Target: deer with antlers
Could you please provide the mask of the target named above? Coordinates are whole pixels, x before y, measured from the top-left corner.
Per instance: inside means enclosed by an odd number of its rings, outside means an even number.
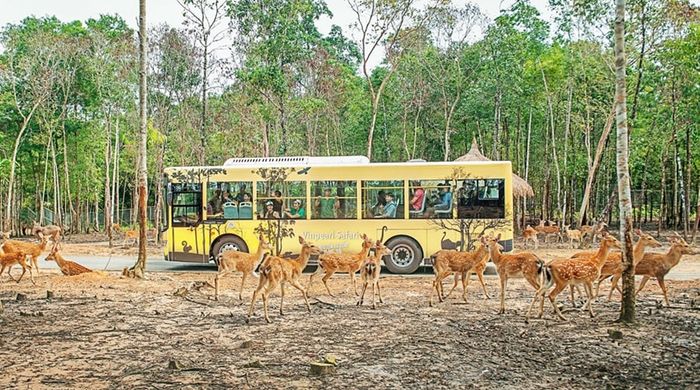
[[[592,256],[554,261],[545,266],[541,273],[542,282],[526,314],[526,321],[528,321],[532,307],[540,298],[540,308],[538,318],[542,317],[544,304],[544,296],[549,289],[554,285],[554,289],[549,295],[549,299],[557,316],[564,321],[569,321],[563,315],[556,304],[556,297],[568,286],[582,284],[587,296],[587,300],[582,309],[588,308],[591,317],[595,317],[592,309],[593,289],[593,282],[598,280],[600,276],[601,270],[606,261],[611,248],[620,248],[620,243],[613,235],[604,234],[599,250]]]
[[[348,272],[351,278],[355,295],[358,296],[356,284],[355,273],[358,272],[368,257],[369,251],[373,244],[372,240],[363,233],[361,237],[363,241],[360,252],[355,254],[337,253],[327,253],[319,257],[319,263],[318,268],[314,273],[310,275],[309,282],[307,288],[307,294],[311,287],[315,276],[324,273],[322,280],[326,288],[329,295],[333,297],[327,282],[335,272]]]
[[[250,253],[239,251],[231,250],[221,253],[217,257],[217,261],[218,269],[217,274],[214,280],[215,290],[215,300],[219,300],[219,280],[227,274],[237,271],[242,273],[241,285],[239,291],[239,300],[242,300],[242,293],[247,276],[256,277],[254,271],[262,262],[271,249],[269,244],[262,233],[258,236],[259,244],[256,252]]]
[[[33,278],[31,267],[26,260],[26,255],[23,251],[14,252],[0,253],[0,275],[8,268],[7,274],[13,280],[19,283],[26,272],[29,268],[30,278],[32,283],[36,284]],[[18,279],[16,279],[12,276],[11,271],[13,264],[19,264],[22,268],[22,273]]]
[[[381,289],[379,283],[379,279],[381,268],[381,261],[383,256],[390,255],[391,251],[378,240],[375,244],[374,249],[374,254],[365,261],[360,271],[360,277],[363,285],[361,294],[357,304],[359,306],[363,305],[364,296],[368,286],[370,283],[372,286],[372,309],[376,309],[376,292],[379,296],[379,302],[383,303],[381,295]]]
[[[637,264],[635,270],[635,274],[643,276],[642,280],[636,294],[640,292],[651,278],[655,278],[662,290],[666,306],[670,306],[667,290],[664,280],[669,271],[679,263],[683,255],[691,255],[696,253],[686,241],[681,236],[674,232],[675,237],[670,237],[671,247],[667,253],[646,253]]]
[[[496,266],[500,282],[500,308],[498,314],[505,314],[505,293],[507,286],[508,279],[516,277],[524,277],[529,284],[536,290],[540,287],[538,276],[545,263],[532,252],[524,252],[509,254],[502,254],[503,247],[498,243],[502,234],[498,234],[498,236],[486,239],[485,243],[488,247],[490,258]]]
[[[3,251],[7,253],[14,253],[21,252],[31,257],[31,261],[38,275],[39,274],[38,261],[39,256],[41,255],[46,248],[47,244],[47,237],[43,236],[39,244],[15,240],[6,240],[2,246]]]
[[[75,262],[65,259],[59,252],[59,248],[57,247],[52,249],[48,256],[45,259],[45,261],[55,261],[63,275],[70,276],[93,272],[92,270]]]
[[[288,283],[300,291],[303,295],[308,312],[311,312],[306,291],[299,282],[299,279],[303,270],[308,263],[310,256],[322,254],[320,249],[312,243],[305,241],[303,237],[299,236],[299,242],[302,246],[300,254],[298,257],[291,259],[285,259],[274,256],[267,257],[260,267],[260,274],[258,286],[254,292],[246,322],[249,322],[253,314],[255,305],[258,295],[262,290],[262,294],[265,320],[270,323],[268,312],[268,306],[269,294],[279,285],[281,290],[280,311],[280,315],[284,315],[283,310],[283,304],[285,293],[285,283]]]
[[[431,256],[435,278],[432,284],[431,293],[429,299],[429,305],[432,306],[434,293],[437,292],[439,302],[444,302],[444,292],[442,285],[443,280],[451,274],[462,274],[462,280],[463,291],[462,298],[467,303],[467,288],[469,279],[466,274],[475,266],[488,257],[488,252],[485,245],[484,237],[481,237],[481,244],[473,251],[469,252],[465,252],[449,250],[440,250]]]
[[[538,249],[538,243],[539,245],[537,234],[538,236],[538,232],[532,226],[528,225],[527,225],[522,234],[523,238],[523,247],[527,247],[528,242],[531,241],[534,245],[535,249]]]

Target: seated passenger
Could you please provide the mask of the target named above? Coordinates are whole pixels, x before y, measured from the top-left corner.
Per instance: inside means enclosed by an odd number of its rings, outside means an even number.
[[[211,200],[209,200],[208,204],[211,208],[212,212],[213,215],[219,214],[223,212],[223,206],[221,190],[217,189],[214,194],[214,195]],[[209,206],[208,208],[208,213],[209,211]]]
[[[436,204],[433,206],[436,211],[446,211],[451,209],[452,203],[452,193],[450,190],[450,185],[446,183],[440,184],[440,203]]]
[[[373,207],[372,205],[371,211],[374,216],[380,215],[383,213],[383,209],[387,202],[386,197],[386,193],[384,190],[380,190],[377,194],[377,200]]]
[[[391,193],[385,193],[386,200],[386,204],[381,208],[381,213],[376,215],[375,214],[375,218],[396,218],[397,205],[394,199],[394,195]]]
[[[274,196],[272,200],[273,204],[273,207],[274,211],[281,215],[282,213],[283,204],[283,200],[281,191],[277,190],[274,191]]]
[[[241,184],[239,188],[239,192],[236,194],[235,198],[239,203],[245,201],[244,198],[245,195],[248,195],[250,199],[251,198],[250,194],[246,192],[246,186],[245,184]]]
[[[331,196],[331,188],[325,188],[323,196],[316,199],[315,204],[317,214],[319,219],[335,219],[335,212],[340,206],[338,201],[336,197]]]
[[[274,204],[272,200],[268,200],[265,204],[265,209],[262,214],[258,217],[261,219],[279,219],[280,217],[279,213],[277,213],[274,209]]]
[[[410,201],[411,209],[413,211],[421,211],[423,208],[423,201],[425,197],[425,190],[420,187],[420,181],[412,181],[412,186],[414,186],[413,195]]]
[[[297,199],[293,201],[293,205],[291,209],[286,209],[285,214],[287,218],[296,219],[305,219],[306,215],[305,216],[305,211],[301,204],[301,200]]]

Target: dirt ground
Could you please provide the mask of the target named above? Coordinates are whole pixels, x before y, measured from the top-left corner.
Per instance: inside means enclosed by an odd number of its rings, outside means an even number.
[[[347,275],[335,275],[330,284],[337,297],[329,297],[319,282],[311,290],[311,313],[307,312],[298,290],[287,288],[284,317],[279,315],[279,294],[271,298],[271,324],[264,323],[261,301],[249,326],[244,322],[255,281],[248,281],[242,302],[236,297],[240,278],[236,275],[223,280],[221,301],[212,301],[213,290],[204,283],[213,279],[213,273],[150,273],[145,281],[126,280],[115,273],[79,275],[71,278],[44,270],[34,287],[27,278],[18,284],[3,277],[0,283],[0,295],[5,311],[0,316],[0,388],[371,388],[600,388],[604,387],[691,388],[700,386],[700,281],[669,281],[671,308],[661,307],[662,295],[655,281],[640,295],[637,325],[630,327],[615,324],[619,305],[601,299],[594,306],[596,318],[573,309],[565,313],[571,321],[567,323],[556,320],[547,304],[544,319],[525,323],[523,316],[534,292],[519,279],[509,284],[506,315],[498,315],[497,278],[486,278],[491,299],[484,299],[478,282],[470,282],[468,305],[457,294],[431,308],[428,303],[432,275],[382,277],[384,302],[374,311],[368,306],[358,307]],[[329,355],[337,357],[336,373],[319,377],[309,374],[309,362]],[[617,329],[623,333],[618,341],[609,334]],[[560,296],[559,302],[570,308],[567,298]],[[27,300],[17,300],[18,293],[25,294]]]

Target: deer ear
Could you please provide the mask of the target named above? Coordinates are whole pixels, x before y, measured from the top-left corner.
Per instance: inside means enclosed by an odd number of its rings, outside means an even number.
[[[495,239],[496,241],[500,241],[501,236],[500,232],[496,237]]]
[[[641,230],[642,229],[635,229],[635,231],[634,231],[637,236],[641,237],[643,234]]]
[[[304,244],[305,241],[304,240],[302,236],[297,237],[299,238],[299,242],[300,244]]]
[[[480,239],[480,241],[483,243],[481,244],[486,244],[486,240],[485,236],[481,236]]]

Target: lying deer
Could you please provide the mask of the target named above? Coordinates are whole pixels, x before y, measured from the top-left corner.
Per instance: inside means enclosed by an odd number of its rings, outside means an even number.
[[[376,309],[376,292],[379,296],[379,302],[383,303],[381,295],[381,289],[379,284],[379,280],[381,268],[381,261],[384,255],[391,255],[391,251],[387,248],[378,240],[374,247],[374,254],[366,260],[361,269],[360,276],[363,286],[361,295],[357,303],[358,307],[363,304],[364,296],[369,283],[372,285],[372,309]]]
[[[285,294],[285,282],[290,284],[301,292],[304,298],[308,312],[311,312],[306,291],[299,282],[299,279],[303,270],[306,266],[311,255],[317,255],[321,254],[319,248],[299,236],[299,241],[302,246],[300,254],[297,258],[291,259],[285,259],[274,256],[269,256],[263,263],[260,268],[260,276],[258,286],[254,292],[246,322],[249,322],[254,310],[254,306],[260,291],[264,289],[262,293],[265,320],[269,323],[271,322],[268,315],[268,302],[269,294],[279,285],[281,290],[280,311],[280,315],[284,315],[283,310],[283,302]]]
[[[31,261],[36,271],[39,275],[38,258],[46,248],[47,244],[47,237],[43,236],[40,243],[38,244],[23,241],[13,240],[6,240],[2,247],[5,253],[15,253],[20,252],[24,253],[28,256],[31,256]]]
[[[527,245],[528,241],[532,241],[534,244],[535,249],[538,249],[538,238],[537,236],[538,232],[534,228],[529,225],[527,225],[522,234],[523,236],[523,246],[527,248]]]
[[[540,307],[538,318],[542,317],[544,304],[544,296],[549,288],[555,285],[554,289],[549,295],[549,299],[557,315],[561,320],[568,321],[562,314],[555,302],[557,296],[568,286],[582,284],[587,296],[587,300],[582,309],[588,308],[591,317],[595,317],[592,310],[593,288],[593,282],[598,280],[600,276],[601,270],[606,261],[611,248],[620,248],[620,243],[615,237],[605,234],[601,242],[599,250],[592,256],[561,260],[555,261],[545,266],[541,273],[541,277],[542,281],[541,286],[536,293],[526,315],[526,321],[529,320],[530,313],[532,308],[538,299],[540,299]]]
[[[258,238],[259,242],[257,251],[253,253],[231,250],[221,253],[217,257],[218,270],[214,281],[215,289],[215,300],[219,300],[219,280],[227,274],[236,271],[241,272],[242,276],[241,285],[239,291],[239,300],[242,300],[242,293],[247,276],[257,277],[253,272],[262,262],[265,257],[269,252],[271,248],[264,235],[260,234]]]
[[[363,233],[361,237],[363,240],[362,247],[359,253],[354,254],[338,253],[327,253],[321,256],[320,255],[318,268],[314,273],[310,275],[309,282],[307,288],[307,294],[312,285],[313,278],[323,272],[322,280],[326,288],[329,295],[333,297],[327,282],[335,272],[345,272],[349,273],[353,284],[353,288],[356,296],[358,295],[356,284],[355,273],[359,271],[367,258],[370,249],[373,245],[372,240]]]
[[[13,280],[19,283],[26,272],[28,267],[30,275],[30,278],[33,284],[36,284],[33,278],[31,267],[26,261],[26,253],[19,251],[18,252],[4,253],[0,254],[0,275],[8,268],[7,274]],[[20,279],[15,279],[11,274],[11,269],[14,264],[19,264],[22,268],[22,273],[19,278]]]
[[[560,229],[557,225],[551,226],[545,226],[544,220],[540,220],[540,224],[533,228],[540,234],[544,234],[544,243],[547,244],[547,241],[550,236],[556,236],[557,240],[561,239]]]
[[[88,273],[93,272],[92,270],[75,262],[66,259],[59,253],[58,248],[53,248],[50,253],[45,259],[45,261],[55,261],[59,267],[63,275],[70,276],[78,275],[84,273]]]
[[[474,251],[468,252],[445,250],[440,250],[431,256],[435,278],[432,284],[431,293],[429,299],[429,305],[432,306],[434,293],[437,291],[439,302],[444,302],[443,294],[442,281],[451,274],[456,273],[462,274],[462,281],[463,291],[462,298],[467,303],[467,287],[469,278],[465,276],[473,267],[481,262],[488,257],[488,253],[486,249],[484,238],[482,236],[481,243]]]
[[[679,263],[683,255],[691,255],[696,253],[685,240],[676,234],[676,237],[668,238],[672,245],[667,253],[646,253],[635,267],[635,275],[642,275],[643,278],[637,291],[637,295],[642,290],[650,278],[655,278],[662,290],[666,306],[670,306],[667,291],[664,280],[669,271]]]
[[[507,286],[508,279],[516,277],[524,277],[529,284],[537,291],[540,287],[538,276],[545,263],[532,252],[524,252],[509,254],[502,254],[503,247],[499,244],[501,234],[493,238],[489,238],[484,241],[488,247],[490,258],[496,266],[500,281],[500,308],[498,314],[505,314],[505,293]]]
[[[581,244],[582,234],[580,230],[576,229],[569,229],[570,225],[564,225],[564,228],[566,235],[570,242],[570,248],[574,248],[574,243],[572,242],[577,241],[580,248]]]

